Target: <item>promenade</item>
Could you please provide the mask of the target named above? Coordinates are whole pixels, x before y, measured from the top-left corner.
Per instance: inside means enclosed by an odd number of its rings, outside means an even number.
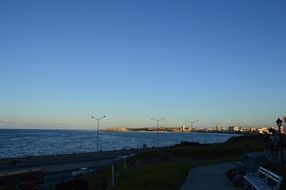
[[[234,187],[232,183],[227,178],[226,174],[228,170],[234,167],[232,163],[220,163],[222,164],[207,165],[193,168],[190,170],[185,182],[181,187],[180,190],[234,190],[239,189]]]
[[[140,150],[121,150],[119,151],[110,151],[100,152],[98,160],[97,152],[72,154],[56,155],[44,156],[26,157],[18,158],[0,159],[0,174],[4,175],[10,172],[29,170],[37,168],[43,170],[44,174],[44,181],[42,185],[42,189],[49,189],[49,187],[59,183],[59,182],[73,180],[72,171],[76,171],[80,168],[87,168],[92,169],[95,173],[108,166],[127,156],[137,154]]]

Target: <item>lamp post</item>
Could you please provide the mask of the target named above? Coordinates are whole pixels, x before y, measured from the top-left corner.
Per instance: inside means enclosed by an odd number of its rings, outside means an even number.
[[[186,120],[185,122],[189,123],[190,125],[191,130],[192,130],[194,122],[195,123],[200,121],[198,120],[190,121]],[[191,132],[191,140],[193,143],[193,136]]]
[[[99,118],[97,118],[93,116],[91,116],[92,119],[96,119],[97,121],[97,161],[99,158],[99,121],[107,116],[103,116]]]
[[[151,118],[151,120],[156,121],[157,125],[156,136],[156,142],[158,148],[159,146],[159,139],[158,134],[159,122],[165,119],[166,118],[156,119]]]
[[[278,128],[279,132],[278,130],[279,137],[280,149],[280,153],[281,163],[283,164],[284,163],[283,152],[283,147],[282,140],[281,129],[282,121],[279,117],[276,121],[277,127],[278,125]]]

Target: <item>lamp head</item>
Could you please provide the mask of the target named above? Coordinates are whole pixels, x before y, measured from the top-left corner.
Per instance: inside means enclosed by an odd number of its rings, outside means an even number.
[[[282,123],[282,121],[279,117],[276,121],[277,126],[280,127],[281,127]]]

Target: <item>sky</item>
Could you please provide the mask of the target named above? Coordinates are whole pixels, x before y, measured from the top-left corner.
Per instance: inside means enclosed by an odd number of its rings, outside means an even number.
[[[167,118],[159,124],[163,127],[175,127],[183,125],[185,120],[198,120],[197,127],[213,126],[217,122],[222,122],[226,125],[239,124],[246,126],[272,125],[278,117],[286,115],[285,83],[286,57],[286,2],[282,0],[271,1],[267,0],[184,0],[179,1],[161,0],[139,0],[79,1],[70,0],[54,1],[24,1],[2,0],[0,7],[0,128],[12,128],[95,129],[96,121],[89,116],[101,117],[107,115],[101,122],[101,128],[116,127],[154,127],[155,123],[151,118]]]

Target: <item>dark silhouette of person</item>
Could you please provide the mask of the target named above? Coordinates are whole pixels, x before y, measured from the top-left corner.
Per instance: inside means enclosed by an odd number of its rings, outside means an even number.
[[[279,141],[280,143],[278,134],[275,130],[272,132],[271,141],[271,152],[272,156],[273,156],[277,157],[278,155],[278,153]]]
[[[268,132],[264,132],[263,138],[264,144],[264,151],[266,152],[270,150],[271,145],[271,141],[270,136]]]

